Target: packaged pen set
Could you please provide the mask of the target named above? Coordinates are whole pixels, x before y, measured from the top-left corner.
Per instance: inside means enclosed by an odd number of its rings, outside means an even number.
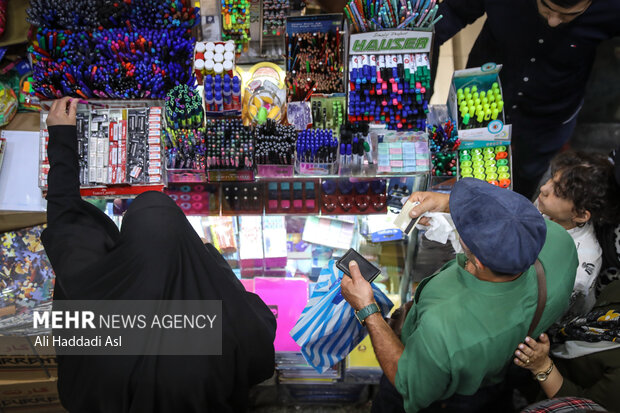
[[[509,144],[511,139],[511,125],[505,125],[503,94],[499,74],[503,65],[488,63],[481,67],[455,71],[452,80],[448,97],[448,115],[457,129],[458,135],[461,141],[461,149],[467,149],[478,147]]]
[[[126,185],[163,184],[162,165],[162,107],[116,108],[104,109],[98,104],[85,108],[80,105],[76,120],[78,157],[81,187],[90,187]],[[46,129],[41,131],[41,143],[40,186],[46,189],[49,166],[47,155],[48,134]],[[48,114],[42,112],[41,121],[43,125]]]
[[[288,101],[308,101],[313,93],[323,93],[328,94],[344,92],[343,75],[343,47],[342,14],[328,14],[308,16],[292,17],[287,18],[286,46],[287,50],[286,63],[286,80]]]

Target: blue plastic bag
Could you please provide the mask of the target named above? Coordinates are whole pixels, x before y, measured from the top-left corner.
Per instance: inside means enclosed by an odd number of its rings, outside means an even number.
[[[331,260],[326,268],[321,271],[319,278],[307,304],[294,327],[290,332],[291,336],[300,347],[303,355],[307,362],[320,373],[324,372],[347,356],[364,338],[367,334],[366,328],[361,326],[355,316],[353,308],[341,297],[340,282],[344,274],[335,267],[335,261]],[[388,315],[394,304],[372,283],[375,298],[384,316]]]

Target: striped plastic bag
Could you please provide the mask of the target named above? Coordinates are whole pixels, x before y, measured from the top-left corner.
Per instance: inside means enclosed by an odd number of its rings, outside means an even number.
[[[347,356],[367,335],[367,331],[356,319],[353,308],[341,296],[340,283],[343,273],[335,267],[335,261],[331,259],[327,268],[323,269],[307,304],[294,327],[290,332],[291,336],[301,348],[302,353],[308,364],[320,373],[324,372]],[[394,304],[372,283],[375,298],[384,316],[388,315]]]

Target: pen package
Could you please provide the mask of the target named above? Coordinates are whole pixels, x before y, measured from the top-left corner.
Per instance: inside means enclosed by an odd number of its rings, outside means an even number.
[[[125,185],[163,185],[162,148],[162,112],[161,107],[125,108],[96,109],[90,105],[85,106],[80,105],[76,114],[77,148],[80,188],[98,188],[99,192],[93,195],[101,195],[101,188]],[[47,175],[49,168],[47,153],[48,134],[46,129],[42,129],[40,137],[40,169],[39,184],[44,190],[47,186]],[[120,190],[115,193],[135,193],[130,189]],[[41,117],[42,124],[45,124],[46,114],[42,112]]]
[[[299,214],[316,213],[319,211],[318,204],[319,180],[300,180],[298,181],[271,181],[266,183],[265,190],[265,213],[270,214]]]
[[[333,215],[348,214],[361,214],[384,213],[387,209],[387,194],[386,196],[387,182],[383,179],[361,179],[349,178],[347,179],[335,179],[323,180],[321,186],[321,203],[320,207],[322,213]]]
[[[331,129],[335,134],[339,134],[340,127],[346,120],[346,96],[329,96],[318,94],[314,94],[310,100],[311,104],[312,124],[314,128]]]
[[[168,187],[164,191],[183,211],[187,215],[211,216],[215,215],[219,215],[220,209],[220,204],[219,189],[217,185],[211,185],[203,183],[186,183],[182,184],[176,183],[170,183]]]
[[[481,67],[454,71],[447,103],[449,117],[456,126],[458,136],[461,141],[460,149],[469,149],[474,147],[509,144],[511,139],[511,125],[505,124],[505,113],[502,87],[499,74],[503,65],[488,63]]]
[[[257,183],[235,182],[222,184],[222,215],[228,215],[230,214],[235,215],[242,214],[246,215],[257,214],[262,214],[264,205],[263,196],[263,183]]]

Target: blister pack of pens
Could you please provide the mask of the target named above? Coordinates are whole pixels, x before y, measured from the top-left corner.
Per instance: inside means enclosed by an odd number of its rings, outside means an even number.
[[[162,107],[104,108],[99,104],[95,107],[80,107],[76,117],[78,162],[80,169],[79,177],[81,187],[86,188],[106,186],[163,184],[162,145],[161,141],[162,131]],[[49,169],[47,155],[48,133],[44,128],[41,133],[40,188],[46,188]],[[42,117],[43,125],[47,115],[43,112]]]
[[[351,35],[349,45],[349,95],[348,118],[350,122],[358,122],[362,121],[387,125],[388,129],[397,130],[425,130],[429,95],[431,84],[429,53],[430,54],[433,33],[425,31],[384,31]]]

